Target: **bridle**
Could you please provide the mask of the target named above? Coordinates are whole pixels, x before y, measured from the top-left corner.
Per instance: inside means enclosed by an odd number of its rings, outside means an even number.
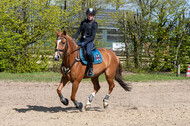
[[[62,49],[55,49],[55,53],[57,51],[63,52],[64,53],[60,56],[64,55],[62,56],[68,56],[81,48],[82,47],[80,47],[69,53],[66,53],[68,48],[68,41],[66,37],[62,37],[60,38],[55,39],[57,40],[66,39],[66,46],[65,49],[61,50]],[[65,43],[65,42],[63,43],[64,45]]]
[[[62,37],[60,38],[55,39],[57,40],[66,39],[66,42],[63,43],[64,45],[66,43],[65,47],[66,48],[62,50],[60,49],[55,49],[55,52],[59,51],[64,53],[63,54],[59,53],[59,54],[62,58],[63,56],[68,57],[69,56],[76,51],[77,51],[81,48],[82,47],[79,47],[73,51],[69,53],[67,53],[68,47],[68,41],[66,37]],[[80,61],[79,55],[78,51],[77,54],[77,56],[73,63],[72,64],[69,68],[66,68],[63,62],[62,63],[63,68],[62,68],[65,75],[67,75],[70,71],[70,70],[74,64],[78,61]]]
[[[66,54],[68,47],[68,42],[67,41],[68,41],[66,37],[63,37],[55,39],[58,40],[66,39],[66,46],[65,49],[61,50],[62,49],[55,49],[55,52],[59,51],[64,53],[62,54],[64,55],[68,55]],[[60,56],[63,56],[60,54],[59,52]],[[64,45],[65,43],[65,42],[63,43]]]

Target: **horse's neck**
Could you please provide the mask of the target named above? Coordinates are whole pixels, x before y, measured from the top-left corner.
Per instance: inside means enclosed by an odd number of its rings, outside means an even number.
[[[68,43],[68,52],[66,53],[70,53],[77,49],[77,45],[70,36],[67,35]]]
[[[69,54],[65,57],[63,57],[63,61],[66,66],[68,67],[73,63],[77,56],[77,47],[78,47],[76,43],[74,42],[72,38],[67,35],[66,38],[67,38],[68,46],[67,54]]]

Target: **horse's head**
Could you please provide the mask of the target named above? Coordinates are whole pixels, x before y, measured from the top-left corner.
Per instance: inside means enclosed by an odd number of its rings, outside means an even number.
[[[66,36],[66,32],[64,29],[63,32],[58,32],[56,29],[57,38],[55,44],[56,42],[56,47],[54,57],[55,60],[59,61],[64,54],[66,54],[68,46],[68,44]]]

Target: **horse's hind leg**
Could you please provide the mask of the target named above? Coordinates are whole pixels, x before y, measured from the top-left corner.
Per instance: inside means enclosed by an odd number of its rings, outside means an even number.
[[[91,80],[93,84],[94,88],[93,92],[88,98],[85,108],[88,108],[86,107],[91,106],[91,103],[93,99],[94,98],[96,93],[97,93],[100,88],[99,82],[98,79],[99,76],[98,76],[91,78]]]
[[[69,102],[67,98],[64,98],[61,92],[63,87],[67,84],[68,80],[64,77],[66,76],[62,76],[61,82],[60,83],[57,89],[58,96],[60,97],[60,101],[65,105],[68,105]]]
[[[105,73],[106,79],[109,85],[109,89],[108,93],[103,100],[103,104],[104,108],[107,108],[109,104],[108,105],[108,100],[111,93],[114,87],[115,87],[114,80],[113,81],[115,74],[114,75],[113,71],[106,70]]]

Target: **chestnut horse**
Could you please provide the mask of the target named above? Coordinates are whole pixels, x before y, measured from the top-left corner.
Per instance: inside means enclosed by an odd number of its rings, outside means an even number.
[[[72,88],[71,99],[77,108],[81,110],[83,106],[83,104],[75,99],[79,84],[83,78],[88,78],[86,74],[86,70],[87,66],[82,64],[79,59],[79,50],[80,48],[71,37],[68,36],[65,30],[62,31],[64,32],[60,32],[56,31],[57,36],[56,43],[56,48],[54,58],[56,60],[60,60],[62,57],[62,63],[61,68],[62,78],[60,84],[57,89],[57,92],[60,98],[60,100],[64,105],[68,105],[68,99],[63,97],[62,93],[61,92],[63,87],[70,81],[72,84]],[[101,74],[104,73],[107,81],[109,85],[109,90],[103,101],[104,108],[107,108],[108,104],[108,100],[110,95],[112,91],[115,86],[114,82],[114,78],[121,86],[125,91],[130,91],[131,89],[130,85],[126,84],[122,79],[121,72],[121,66],[119,58],[115,55],[115,53],[110,50],[101,48],[97,48],[101,53],[103,57],[103,61],[102,63],[93,65],[93,68],[94,76],[90,77],[94,87],[93,92],[88,98],[88,100],[86,104],[86,107],[90,106],[93,99],[93,98],[100,88],[99,82],[98,79]]]

